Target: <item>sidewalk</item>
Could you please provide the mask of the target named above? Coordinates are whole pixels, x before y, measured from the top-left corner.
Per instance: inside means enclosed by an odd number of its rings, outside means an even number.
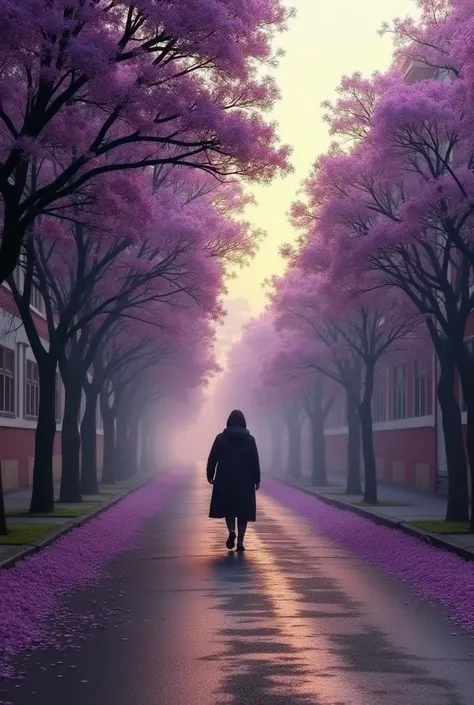
[[[450,527],[439,523],[439,530],[435,530],[437,523],[445,521],[446,499],[435,495],[430,495],[380,484],[378,490],[379,505],[375,506],[365,505],[361,496],[349,495],[344,494],[344,478],[330,475],[328,487],[312,487],[309,477],[302,477],[300,482],[288,477],[278,479],[303,491],[316,496],[322,501],[359,514],[376,522],[404,531],[436,546],[455,553],[460,556],[469,560],[474,560],[474,534],[468,533],[461,528],[453,527],[461,533],[446,533]]]
[[[31,496],[31,488],[5,493],[4,497],[5,509],[9,534],[5,536],[0,536],[0,569],[10,567],[19,560],[41,549],[72,529],[86,522],[119,501],[126,495],[149,481],[148,477],[141,475],[130,480],[118,482],[114,485],[101,485],[98,495],[84,495],[82,503],[74,504],[59,503],[56,499],[55,510],[53,514],[29,515],[29,508]],[[59,497],[59,483],[55,488],[55,497]]]

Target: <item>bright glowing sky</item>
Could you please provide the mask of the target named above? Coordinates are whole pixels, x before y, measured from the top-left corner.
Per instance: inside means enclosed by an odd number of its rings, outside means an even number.
[[[413,0],[294,0],[287,3],[297,9],[297,16],[290,24],[289,31],[278,39],[286,54],[275,73],[281,93],[281,99],[273,112],[273,118],[278,122],[281,139],[293,147],[292,160],[295,170],[292,176],[274,181],[270,186],[253,188],[259,205],[249,209],[247,216],[255,225],[267,231],[268,236],[255,260],[229,286],[229,299],[244,298],[249,302],[252,314],[259,313],[266,303],[262,283],[266,276],[283,271],[283,263],[278,253],[280,245],[295,238],[286,215],[302,181],[307,175],[316,156],[325,152],[330,142],[327,126],[322,119],[321,101],[333,98],[341,76],[358,71],[365,75],[387,68],[391,58],[392,46],[390,36],[380,37],[378,31],[383,21],[416,13]]]
[[[381,37],[377,33],[384,21],[415,14],[416,9],[413,0],[287,0],[289,5],[296,7],[298,16],[290,23],[289,31],[278,39],[286,54],[275,73],[281,93],[281,99],[274,109],[272,117],[278,122],[281,141],[292,146],[294,173],[285,179],[276,180],[270,186],[253,188],[258,204],[249,209],[246,215],[256,226],[265,230],[268,236],[250,267],[243,269],[237,278],[229,282],[229,296],[226,305],[228,317],[224,326],[218,329],[217,357],[225,366],[226,354],[235,340],[239,338],[242,324],[251,316],[259,313],[265,306],[265,296],[262,284],[264,279],[274,273],[281,273],[285,264],[278,255],[280,244],[293,240],[295,236],[286,215],[303,179],[307,176],[317,155],[326,152],[331,140],[323,117],[322,101],[334,98],[341,76],[358,71],[365,75],[388,68],[392,53],[392,43],[389,36]],[[187,429],[185,442],[183,432],[179,434],[179,448],[191,447],[195,456],[197,448],[205,456],[213,436],[223,425],[222,411],[214,408],[213,393],[220,380],[216,377],[208,388],[207,399],[195,423]],[[229,411],[236,405],[229,399]]]

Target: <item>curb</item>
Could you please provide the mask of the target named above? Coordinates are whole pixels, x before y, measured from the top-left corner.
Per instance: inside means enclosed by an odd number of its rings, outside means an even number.
[[[274,478],[284,484],[316,498],[324,503],[349,512],[354,513],[379,525],[400,531],[419,540],[442,550],[450,552],[467,561],[474,561],[474,553],[464,548],[447,541],[432,533],[413,527],[402,521],[396,521],[376,514],[372,512],[339,500],[331,498],[281,478]]]
[[[127,490],[122,494],[108,502],[104,502],[103,505],[89,513],[65,523],[61,525],[59,529],[53,532],[48,536],[36,544],[27,547],[16,554],[0,562],[0,570],[6,570],[11,568],[22,560],[39,552],[73,530],[82,526],[122,501],[124,498],[148,484],[152,478],[148,478],[136,486]]]

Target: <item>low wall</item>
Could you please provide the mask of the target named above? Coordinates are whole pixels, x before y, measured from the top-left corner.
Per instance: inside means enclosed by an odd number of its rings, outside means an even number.
[[[436,442],[435,429],[431,427],[398,430],[382,431],[374,431],[374,445],[377,467],[377,476],[381,483],[401,486],[426,492],[435,492],[437,487],[436,476]],[[346,433],[325,435],[328,472],[342,474],[347,473],[347,437]]]
[[[26,488],[32,485],[35,431],[31,429],[6,427],[0,427],[0,458],[2,470],[2,478],[4,491]],[[53,463],[53,471],[55,479],[59,479],[61,475],[61,433],[57,432],[55,437]],[[103,445],[103,435],[97,434],[97,442],[98,470],[102,469]]]

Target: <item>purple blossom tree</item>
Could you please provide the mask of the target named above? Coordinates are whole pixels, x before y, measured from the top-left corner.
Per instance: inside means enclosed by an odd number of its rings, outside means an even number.
[[[4,281],[17,264],[25,234],[35,226],[36,219],[45,212],[59,217],[65,208],[71,208],[91,181],[105,174],[171,164],[202,170],[221,178],[239,175],[261,181],[288,167],[288,148],[278,146],[274,126],[263,119],[261,113],[271,107],[278,94],[274,82],[261,70],[272,65],[278,55],[272,39],[283,29],[290,14],[278,0],[268,2],[228,0],[175,0],[165,3],[147,0],[138,6],[128,2],[119,4],[92,0],[26,0],[18,5],[5,0],[0,8],[2,18],[0,59],[2,67],[0,83],[0,185],[2,228],[0,251],[0,281]]]

